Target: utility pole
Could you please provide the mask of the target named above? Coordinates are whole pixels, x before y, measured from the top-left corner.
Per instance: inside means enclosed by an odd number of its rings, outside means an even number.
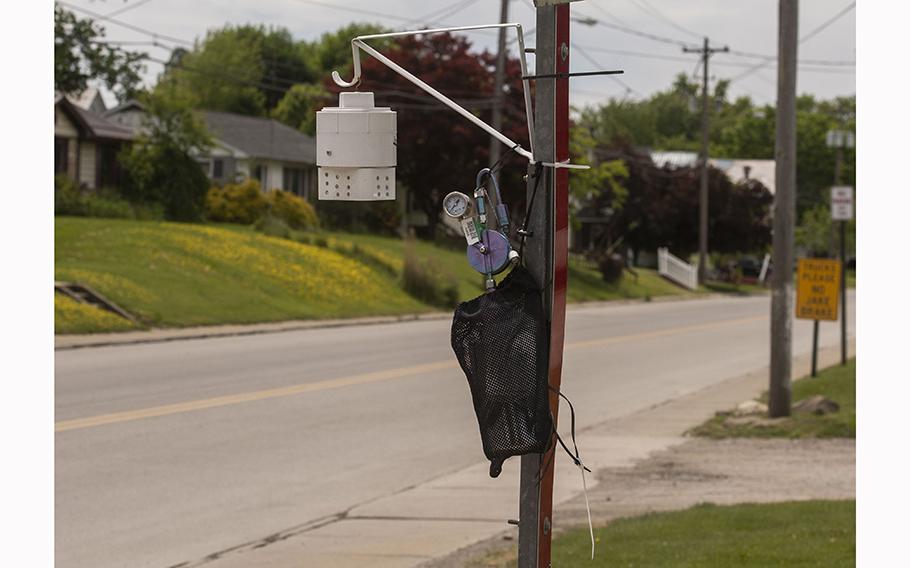
[[[708,242],[708,152],[709,138],[709,60],[711,55],[718,52],[729,52],[729,47],[714,48],[710,47],[709,39],[705,36],[702,48],[695,48],[683,47],[683,53],[699,53],[702,59],[703,65],[702,110],[702,141],[699,159],[701,174],[699,196],[699,251],[698,278],[700,285],[706,281]]]
[[[506,52],[506,28],[500,28],[498,32],[498,46],[494,86],[491,126],[498,131],[501,131],[503,90],[504,84]],[[501,155],[501,147],[502,143],[491,136],[489,144],[489,164],[497,164]],[[509,0],[501,0],[500,23],[504,24],[508,22]],[[499,175],[495,172],[494,177]]]
[[[798,0],[779,0],[778,83],[775,156],[776,162],[776,187],[774,203],[773,234],[773,262],[771,316],[771,357],[770,368],[769,413],[771,417],[790,416],[791,409],[792,336],[793,304],[794,232],[796,181],[796,82],[798,31]]]
[[[546,312],[550,317],[549,386],[559,392],[563,357],[568,252],[568,169],[543,168],[535,206],[529,221],[530,236],[525,247],[525,262],[538,283],[542,286]],[[518,567],[523,568],[550,568],[552,529],[552,505],[555,462],[555,442],[547,453],[522,456],[520,473]],[[535,88],[535,159],[548,162],[568,159],[569,134],[568,77],[537,80]],[[557,4],[536,0],[536,75],[568,74],[570,45],[569,34],[570,12],[568,3]],[[549,403],[555,426],[558,415],[558,395],[551,390]],[[528,198],[533,192],[535,167],[528,168]]]

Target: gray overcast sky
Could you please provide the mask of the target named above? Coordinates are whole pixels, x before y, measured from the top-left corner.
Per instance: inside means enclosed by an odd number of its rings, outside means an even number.
[[[418,23],[460,25],[498,22],[500,1],[496,0],[252,0],[67,0],[67,4],[104,14],[126,9],[117,19],[164,35],[191,40],[203,36],[206,30],[229,24],[252,23],[287,27],[295,38],[310,40],[352,21],[374,21],[399,30],[423,27]],[[572,4],[573,17],[588,17],[670,39],[700,44],[703,35],[738,52],[775,55],[778,0],[586,0]],[[573,21],[572,40],[605,68],[625,69],[621,81],[633,91],[606,77],[573,79],[571,104],[583,105],[625,95],[639,97],[668,87],[676,73],[694,74],[699,57],[681,53],[681,46],[629,34],[601,25],[589,26]],[[800,60],[855,61],[855,9],[800,45]],[[855,94],[854,66],[828,66],[803,64],[798,77],[798,91],[826,98]],[[749,95],[760,104],[775,101],[776,68],[773,63],[732,82],[731,91],[734,95]],[[848,0],[801,0],[800,5],[800,34],[801,38],[850,5]],[[720,54],[712,58],[711,79],[734,78],[762,59]],[[510,0],[510,20],[521,22],[528,33],[535,26],[531,0]],[[150,37],[106,21],[107,37],[112,40],[149,41]],[[495,49],[495,33],[470,33],[477,48]],[[578,71],[596,69],[577,49],[573,52],[572,69]],[[167,59],[168,52],[162,48],[129,44],[126,48],[146,50],[157,59]],[[162,65],[149,63],[148,78],[153,82]],[[382,13],[383,17],[363,14],[358,11]]]

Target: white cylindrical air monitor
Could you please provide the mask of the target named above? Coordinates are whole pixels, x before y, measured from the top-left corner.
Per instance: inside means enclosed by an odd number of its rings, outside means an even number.
[[[394,200],[396,196],[395,181],[397,125],[396,113],[387,107],[375,108],[373,92],[342,92],[339,107],[327,107],[317,112],[316,130],[318,178],[318,196],[320,200],[365,201]]]

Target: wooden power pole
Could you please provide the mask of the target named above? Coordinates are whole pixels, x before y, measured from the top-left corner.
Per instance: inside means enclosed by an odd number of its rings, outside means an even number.
[[[793,304],[794,236],[796,192],[796,97],[798,22],[798,0],[779,0],[778,89],[777,102],[775,158],[776,162],[776,184],[773,216],[773,262],[771,316],[771,357],[770,368],[769,413],[770,417],[789,416],[791,410],[792,339]]]
[[[729,52],[729,47],[711,48],[709,40],[706,36],[702,48],[683,47],[683,53],[699,53],[703,61],[702,110],[702,140],[699,159],[700,173],[699,208],[699,250],[698,279],[700,284],[704,283],[706,279],[708,244],[708,157],[710,113],[709,108],[709,60],[711,55],[718,52]]]
[[[491,126],[498,131],[502,131],[502,108],[506,53],[506,28],[500,28],[498,32],[498,46],[492,106]],[[498,163],[501,155],[502,143],[492,136],[489,143],[489,158],[488,163],[493,164]],[[504,24],[508,22],[509,4],[510,0],[501,0],[500,17],[500,23]]]
[[[529,229],[533,236],[528,239],[525,250],[525,261],[538,283],[544,287],[545,308],[550,316],[549,385],[558,391],[561,381],[565,319],[568,243],[568,169],[543,168],[539,175],[543,176],[529,223]],[[549,568],[552,531],[552,506],[555,462],[554,447],[547,454],[522,455],[520,477],[518,567],[523,568]],[[569,159],[569,125],[568,76],[535,82],[535,154],[538,160],[549,162]],[[549,75],[569,72],[569,4],[553,5],[553,1],[537,0],[536,14],[536,75]],[[558,395],[550,391],[550,406],[555,425],[558,415]],[[530,165],[528,181],[528,197],[533,192],[535,167]]]

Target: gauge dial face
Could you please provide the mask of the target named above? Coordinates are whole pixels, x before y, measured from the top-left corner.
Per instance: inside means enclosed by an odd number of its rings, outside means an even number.
[[[450,216],[456,218],[461,218],[468,214],[470,207],[470,200],[468,196],[458,191],[454,191],[445,196],[443,204],[445,213]]]

